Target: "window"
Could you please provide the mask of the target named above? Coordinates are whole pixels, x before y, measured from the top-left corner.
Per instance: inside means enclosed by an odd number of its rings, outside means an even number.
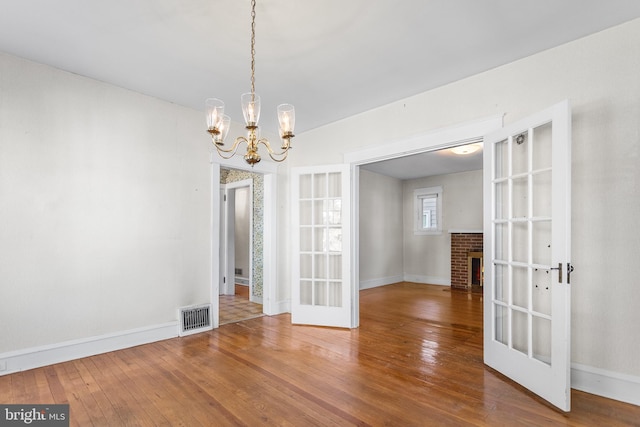
[[[442,187],[437,187],[423,188],[414,190],[415,221],[414,226],[414,234],[440,234],[442,230]]]

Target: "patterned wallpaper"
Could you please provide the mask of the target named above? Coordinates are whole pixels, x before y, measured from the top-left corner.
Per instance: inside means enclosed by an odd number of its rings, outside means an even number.
[[[253,179],[253,263],[252,268],[253,272],[252,276],[253,282],[253,296],[259,297],[263,297],[263,232],[264,222],[263,218],[264,210],[264,182],[263,175],[251,172],[232,169],[223,169],[220,170],[220,184],[226,184],[249,179]]]

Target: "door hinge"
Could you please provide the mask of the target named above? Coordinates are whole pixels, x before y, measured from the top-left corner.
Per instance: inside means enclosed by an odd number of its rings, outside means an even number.
[[[226,283],[226,277],[223,277],[223,283]]]
[[[227,201],[227,197],[226,193],[223,197],[223,201],[226,202]]]

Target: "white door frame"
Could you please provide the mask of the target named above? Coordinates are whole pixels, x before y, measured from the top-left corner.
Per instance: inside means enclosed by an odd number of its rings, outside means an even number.
[[[220,241],[225,249],[221,254],[223,266],[221,271],[225,277],[230,278],[224,285],[227,291],[220,294],[233,295],[235,292],[235,281],[230,280],[235,276],[235,271],[231,269],[235,267],[235,256],[229,256],[235,249],[235,191],[240,188],[249,188],[249,194],[249,231],[249,269],[248,274],[249,284],[249,299],[253,302],[262,303],[262,299],[254,297],[253,292],[253,246],[254,242],[253,235],[254,230],[253,217],[253,180],[249,179],[220,185],[227,197],[227,204],[221,215],[225,218],[225,226],[221,224],[225,230],[225,235]],[[229,261],[233,259],[233,264]]]
[[[352,180],[351,203],[351,218],[352,224],[358,224],[359,212],[359,167],[365,164],[448,148],[475,142],[481,142],[485,134],[492,132],[503,127],[503,115],[495,115],[480,120],[467,122],[459,125],[435,130],[427,133],[383,145],[345,154],[344,162],[350,164]],[[352,275],[352,299],[354,306],[354,325],[359,325],[359,227],[351,226],[351,234],[352,254],[350,263]]]
[[[276,240],[277,230],[276,211],[277,205],[276,201],[277,193],[277,164],[265,160],[257,164],[253,168],[240,157],[236,156],[227,160],[220,158],[215,151],[211,150],[210,154],[211,174],[211,247],[210,300],[213,310],[213,325],[216,329],[219,325],[219,305],[220,237],[220,167],[250,171],[263,174],[264,178],[264,219],[263,242],[263,313],[269,315],[284,313],[286,304],[277,301],[277,249]]]

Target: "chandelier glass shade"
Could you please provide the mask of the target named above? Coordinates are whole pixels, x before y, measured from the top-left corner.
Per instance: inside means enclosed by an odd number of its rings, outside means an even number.
[[[294,136],[295,116],[295,110],[292,104],[282,104],[277,107],[277,111],[279,126],[279,133],[282,143],[279,151],[275,151],[266,138],[261,138],[258,124],[261,110],[260,97],[255,92],[255,0],[252,0],[251,5],[252,9],[251,14],[251,91],[241,95],[241,103],[247,136],[238,136],[230,147],[226,148],[224,141],[229,131],[231,121],[229,116],[224,114],[224,102],[216,98],[209,98],[205,101],[208,132],[218,153],[222,158],[229,159],[237,153],[239,147],[244,143],[247,147],[244,157],[247,163],[253,166],[261,160],[258,150],[259,145],[263,145],[272,159],[277,162],[281,162],[285,160],[291,147],[291,140]]]

